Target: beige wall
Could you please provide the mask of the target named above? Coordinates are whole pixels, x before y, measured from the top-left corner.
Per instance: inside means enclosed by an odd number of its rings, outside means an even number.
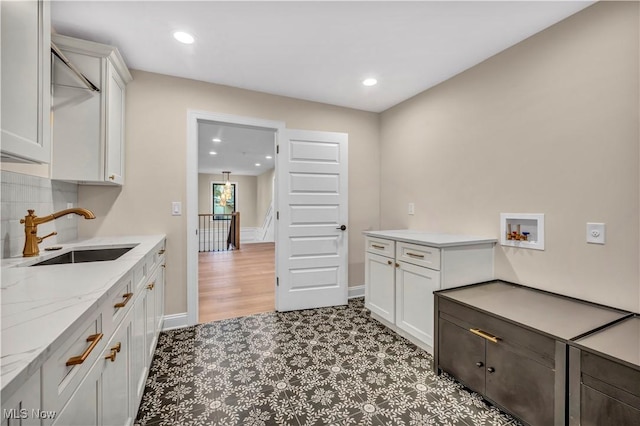
[[[236,211],[240,212],[241,222],[241,227],[253,227],[258,226],[256,218],[257,188],[257,176],[234,175],[233,172],[230,176],[230,181],[237,184],[236,190],[237,192],[237,200]],[[210,206],[211,204],[211,182],[224,182],[224,177],[220,175],[206,174],[198,173],[198,213],[211,214]]]
[[[349,133],[349,285],[360,285],[364,284],[364,241],[361,231],[379,227],[379,114],[365,112],[201,82],[132,70],[134,80],[127,86],[126,137],[126,182],[122,188],[96,187],[79,187],[79,205],[93,210],[98,217],[89,224],[81,223],[79,227],[80,236],[166,233],[168,237],[167,248],[167,267],[166,314],[186,313],[186,216],[171,216],[171,201],[186,201],[186,145],[188,109],[231,114],[286,122],[288,128],[342,132]]]
[[[273,168],[257,177],[257,191],[256,214],[257,226],[262,226],[264,219],[272,200],[273,190],[273,181],[275,174],[275,168]]]
[[[411,228],[456,233],[498,236],[500,212],[545,213],[546,251],[537,251],[496,246],[496,275],[500,278],[635,311],[640,311],[639,244],[639,20],[638,3],[601,2],[501,53],[479,65],[381,114],[381,228]],[[606,222],[607,245],[585,244],[586,222]],[[408,202],[415,202],[416,216],[406,215]]]

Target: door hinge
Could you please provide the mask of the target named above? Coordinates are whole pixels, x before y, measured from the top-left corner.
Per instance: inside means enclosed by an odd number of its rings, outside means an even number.
[[[279,211],[277,211],[276,214],[276,219],[279,220]]]
[[[276,153],[279,154],[279,145],[277,145],[276,148]]]
[[[279,277],[276,277],[276,285],[279,286]]]

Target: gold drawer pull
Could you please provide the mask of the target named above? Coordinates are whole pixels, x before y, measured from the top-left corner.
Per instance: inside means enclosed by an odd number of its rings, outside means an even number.
[[[147,285],[147,289],[149,290],[153,290],[155,285],[155,281]]]
[[[79,356],[72,357],[67,360],[66,365],[67,366],[82,364],[87,358],[93,350],[97,345],[100,340],[102,339],[103,335],[102,333],[98,333],[90,336],[85,340],[92,343],[89,346],[84,352],[84,353]]]
[[[158,253],[160,255],[161,255],[165,253],[165,249],[161,249]]]
[[[397,268],[401,266],[400,265],[399,263],[395,263],[395,267]]]
[[[107,359],[113,362],[116,360],[117,354],[118,353],[121,351],[121,342],[118,342],[115,346],[110,349],[110,351],[111,351],[109,355],[105,356],[105,359]]]
[[[161,267],[166,268],[166,264],[162,264],[161,266],[160,264]]]
[[[115,175],[110,175],[109,178],[111,180],[115,180]]]
[[[425,256],[424,255],[408,252],[406,252],[406,255],[413,257],[424,259]]]
[[[471,328],[469,331],[473,333],[494,343],[498,343],[499,338],[490,334],[487,333],[479,329],[475,328]]]
[[[374,244],[372,244],[372,247],[378,249],[382,249],[382,250],[386,247]]]
[[[133,295],[133,293],[125,293],[122,297],[125,299],[121,302],[115,304],[114,307],[115,308],[122,308],[126,306],[126,305],[132,297]]]

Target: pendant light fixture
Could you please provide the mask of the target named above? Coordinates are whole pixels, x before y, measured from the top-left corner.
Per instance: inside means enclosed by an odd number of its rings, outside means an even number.
[[[220,198],[220,206],[226,206],[228,201],[230,201],[232,195],[231,188],[230,175],[231,171],[224,171],[222,172],[223,176],[223,180],[225,181],[225,187],[223,191],[221,191]]]

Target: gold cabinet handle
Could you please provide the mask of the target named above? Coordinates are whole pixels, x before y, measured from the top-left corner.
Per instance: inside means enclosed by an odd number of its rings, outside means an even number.
[[[395,263],[395,267],[397,268],[401,266],[400,265],[399,263]]]
[[[122,308],[126,306],[126,305],[132,297],[133,295],[133,293],[125,293],[122,297],[125,299],[121,302],[115,304],[114,307],[115,308]]]
[[[147,285],[147,289],[149,290],[153,290],[155,285],[155,281]]]
[[[406,252],[406,255],[413,257],[418,258],[424,259],[425,256],[424,255],[408,252]]]
[[[499,338],[483,331],[477,328],[473,328],[469,329],[470,332],[494,343],[498,343]]]
[[[388,265],[392,265],[394,263],[390,260],[387,261]]]
[[[164,268],[166,268],[166,264],[161,264],[160,266]]]
[[[121,342],[118,342],[115,346],[110,349],[110,354],[104,357],[114,363],[115,359],[116,361],[117,353],[119,353],[121,349]]]
[[[115,175],[110,175],[109,178],[111,180],[115,180]]]
[[[378,245],[374,244],[372,244],[372,247],[378,249],[383,249],[386,247]]]
[[[161,249],[158,253],[160,255],[161,255],[165,253],[165,249]]]
[[[98,333],[90,336],[85,340],[91,343],[85,351],[79,356],[75,356],[68,359],[65,366],[69,366],[81,364],[85,361],[90,354],[97,345],[100,340],[102,339],[103,335],[102,333]]]

